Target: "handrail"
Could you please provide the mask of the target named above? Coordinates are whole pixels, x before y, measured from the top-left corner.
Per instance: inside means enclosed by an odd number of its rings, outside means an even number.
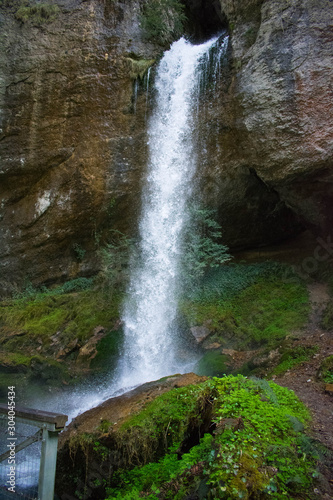
[[[38,487],[38,500],[53,500],[55,477],[58,440],[58,436],[65,426],[68,416],[64,414],[14,406],[9,407],[5,404],[0,404],[0,420],[4,420],[7,418],[9,423],[7,431],[11,429],[9,433],[11,437],[6,439],[13,440],[10,443],[10,449],[15,454],[38,440],[41,440],[41,452]],[[21,442],[16,444],[15,435],[16,423],[20,423],[40,428],[37,433]],[[7,451],[0,458],[3,463],[10,456],[12,456],[11,451]],[[15,487],[9,490],[15,492]]]

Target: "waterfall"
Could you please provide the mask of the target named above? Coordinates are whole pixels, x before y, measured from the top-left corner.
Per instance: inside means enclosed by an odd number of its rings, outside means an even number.
[[[125,336],[124,351],[119,367],[120,375],[120,384],[124,387],[144,382],[177,372],[183,372],[186,368],[177,362],[175,325],[178,299],[180,291],[180,274],[182,243],[182,235],[188,220],[187,203],[192,193],[192,179],[196,169],[196,160],[194,138],[200,89],[205,82],[205,73],[213,70],[212,82],[216,81],[216,74],[219,69],[219,60],[227,43],[222,43],[217,50],[209,50],[217,46],[218,37],[199,45],[193,45],[183,38],[172,44],[171,49],[165,53],[157,69],[155,87],[157,95],[155,109],[149,121],[148,128],[149,161],[146,183],[143,190],[141,219],[139,225],[139,258],[132,261],[130,282],[123,310],[123,318]]]
[[[143,191],[140,225],[139,259],[132,258],[130,281],[122,315],[125,332],[124,349],[116,370],[93,386],[89,385],[79,386],[70,391],[70,397],[55,399],[53,394],[38,397],[32,406],[43,407],[69,415],[69,421],[77,415],[99,404],[106,399],[124,392],[132,386],[167,375],[191,370],[194,363],[184,364],[177,355],[179,347],[176,326],[177,305],[181,288],[180,281],[182,242],[182,235],[188,222],[187,203],[193,192],[193,178],[196,168],[195,142],[197,141],[196,124],[199,119],[199,108],[203,112],[199,97],[209,87],[212,92],[219,77],[219,62],[227,46],[228,39],[220,40],[216,38],[200,45],[192,45],[184,39],[175,42],[162,59],[157,69],[155,84],[157,95],[154,111],[149,121],[148,141],[149,145],[149,160],[146,183]],[[138,91],[134,86],[134,97]]]

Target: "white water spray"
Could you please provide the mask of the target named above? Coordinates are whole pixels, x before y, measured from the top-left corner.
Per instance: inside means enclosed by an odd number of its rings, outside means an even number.
[[[183,39],[176,41],[161,60],[155,85],[157,89],[157,105],[149,123],[149,143],[150,157],[147,182],[143,194],[143,204],[140,228],[141,241],[140,245],[141,257],[140,265],[134,262],[131,271],[132,275],[123,312],[125,327],[125,338],[124,353],[115,372],[94,386],[79,386],[67,392],[65,397],[55,397],[51,394],[27,399],[24,405],[38,408],[43,407],[68,414],[70,420],[107,399],[125,392],[129,387],[170,374],[192,370],[192,365],[177,360],[177,333],[174,327],[177,311],[177,301],[180,290],[179,280],[182,234],[188,219],[186,204],[193,190],[192,181],[196,166],[194,141],[200,89],[204,90],[206,83],[214,87],[219,73],[219,62],[227,46],[227,37],[221,45],[214,39],[201,45],[192,45]],[[209,52],[216,43],[216,50]]]
[[[119,373],[116,381],[106,380],[93,390],[78,388],[65,398],[44,397],[43,406],[69,415],[69,421],[78,414],[100,404],[103,400],[124,392],[129,387],[175,373],[188,371],[192,367],[177,360],[177,344],[175,324],[180,286],[180,268],[182,236],[188,219],[187,203],[192,193],[192,181],[196,168],[194,131],[198,116],[200,88],[206,84],[206,73],[210,73],[211,84],[215,85],[219,72],[220,59],[227,46],[227,38],[212,57],[208,51],[216,44],[218,37],[200,45],[192,45],[184,39],[175,42],[160,62],[156,81],[157,105],[149,123],[148,135],[150,156],[147,181],[142,198],[143,205],[140,226],[140,263],[133,263],[132,274],[123,314],[125,329],[124,354],[118,366]],[[17,484],[25,488],[35,485],[38,475],[38,467],[31,471],[22,463]],[[135,83],[134,92],[134,105],[135,109],[138,87]],[[40,407],[43,399],[39,398],[35,406]],[[147,88],[149,84],[148,73]]]
[[[140,226],[140,263],[133,263],[129,288],[124,307],[123,318],[125,329],[124,353],[120,365],[120,384],[124,387],[138,384],[177,372],[183,372],[187,367],[176,361],[175,325],[180,287],[179,283],[182,236],[188,217],[186,206],[192,192],[192,179],[196,169],[195,149],[193,132],[196,124],[195,115],[203,73],[210,65],[209,50],[216,44],[218,37],[200,45],[192,45],[183,38],[173,44],[170,50],[166,52],[159,65],[155,85],[157,93],[155,110],[149,122],[148,134],[149,154],[148,175],[142,198],[142,212]],[[219,70],[218,61],[213,61],[213,72]],[[219,61],[224,44],[216,56]]]

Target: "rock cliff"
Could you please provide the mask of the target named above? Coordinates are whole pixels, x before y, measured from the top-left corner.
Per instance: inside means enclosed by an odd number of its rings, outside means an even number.
[[[136,79],[161,54],[161,47],[143,40],[139,16],[144,1],[57,0],[58,12],[49,23],[37,23],[33,16],[25,21],[18,17],[14,0],[0,5],[0,121],[0,179],[0,258],[2,283],[31,281],[48,283],[76,276],[93,274],[99,267],[96,249],[108,239],[108,231],[114,227],[126,232],[134,230],[139,211],[140,188],[146,161],[146,94]],[[308,226],[317,233],[329,235],[333,217],[332,207],[332,88],[330,79],[332,64],[331,6],[329,0],[318,3],[313,0],[240,0],[200,1],[188,0],[187,7],[190,21],[187,30],[202,37],[227,26],[230,34],[228,57],[222,71],[222,78],[214,92],[208,91],[199,126],[200,135],[204,140],[199,157],[198,183],[204,202],[217,208],[224,233],[225,242],[234,247],[260,245],[281,240]]]
[[[14,17],[16,9],[2,6],[1,19],[1,94],[1,211],[0,246],[2,279],[11,280],[40,282],[95,272],[97,264],[95,251],[106,227],[112,225],[112,215],[117,221],[120,228],[127,227],[132,207],[138,198],[140,189],[140,174],[144,163],[145,149],[143,113],[133,113],[133,82],[144,66],[152,63],[157,51],[152,45],[142,43],[138,17],[140,2],[65,1],[58,3],[60,10],[55,20],[49,23],[36,24],[33,17],[24,23]]]
[[[214,178],[228,177],[237,170],[249,170],[252,174],[252,185],[257,181],[257,188],[271,192],[271,203],[276,196],[276,207],[272,211],[277,217],[273,230],[278,232],[280,224],[277,209],[284,205],[297,215],[302,224],[313,229],[318,233],[330,234],[332,225],[332,151],[333,147],[332,108],[330,104],[332,99],[332,10],[330,1],[316,2],[310,0],[284,1],[268,0],[221,0],[222,11],[228,19],[231,36],[232,69],[231,82],[224,101],[228,100],[225,106],[218,109],[216,120],[220,128],[217,132],[222,157],[215,162]],[[261,197],[262,216],[267,218],[269,211],[265,210],[265,200]],[[223,199],[217,189],[216,198]],[[249,195],[246,202],[252,202]]]

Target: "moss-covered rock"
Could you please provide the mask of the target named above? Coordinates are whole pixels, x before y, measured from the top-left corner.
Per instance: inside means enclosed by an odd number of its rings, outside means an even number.
[[[302,328],[307,322],[310,309],[308,294],[305,284],[295,277],[291,277],[289,268],[272,262],[247,265],[243,264],[224,266],[214,272],[209,273],[198,286],[194,294],[188,294],[181,304],[180,308],[190,327],[209,324],[209,328],[212,334],[204,341],[204,345],[214,342],[218,342],[224,347],[239,349],[248,349],[267,345],[272,348],[294,330]]]
[[[107,294],[100,288],[93,287],[91,281],[89,289],[81,289],[76,282],[76,289],[70,281],[60,287],[40,292],[32,291],[27,295],[3,302],[0,311],[0,343],[2,350],[0,357],[0,373],[26,373],[26,383],[36,381],[44,385],[69,383],[82,373],[101,371],[106,363],[109,370],[115,363],[122,340],[122,331],[119,321],[119,307],[122,297],[120,293]]]
[[[302,432],[309,419],[307,410],[292,392],[271,382],[247,379],[241,376],[200,381],[191,376],[180,376],[143,386],[123,396],[112,399],[78,417],[61,438],[57,472],[57,494],[65,492],[88,499],[95,498],[112,500],[148,498],[152,500],[196,498],[218,499],[259,498],[300,498],[311,490],[316,465],[315,450],[310,441]]]

